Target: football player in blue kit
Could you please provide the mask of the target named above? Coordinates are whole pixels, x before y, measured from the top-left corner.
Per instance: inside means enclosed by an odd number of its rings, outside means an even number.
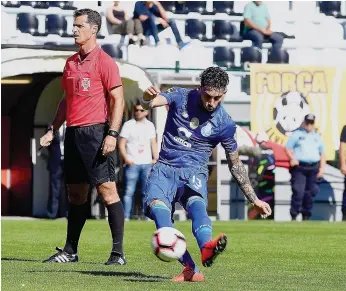
[[[141,101],[143,108],[153,108],[169,104],[169,108],[158,161],[153,167],[147,182],[144,198],[144,204],[146,215],[155,221],[156,228],[167,227],[174,227],[171,218],[175,202],[179,202],[183,206],[192,222],[192,230],[201,251],[201,258],[203,266],[210,267],[217,256],[225,250],[227,242],[227,236],[221,233],[216,239],[212,240],[212,225],[207,213],[207,187],[208,173],[207,164],[212,151],[220,142],[224,146],[230,172],[248,200],[264,218],[271,214],[271,208],[267,203],[258,199],[248,177],[247,172],[239,157],[235,137],[236,125],[220,103],[225,95],[229,81],[228,73],[218,67],[209,67],[200,75],[201,83],[198,89],[190,89],[174,87],[164,92],[155,87],[149,87],[145,92]],[[173,278],[174,281],[203,281],[204,277],[192,259],[188,250],[179,261],[186,267],[181,274]]]

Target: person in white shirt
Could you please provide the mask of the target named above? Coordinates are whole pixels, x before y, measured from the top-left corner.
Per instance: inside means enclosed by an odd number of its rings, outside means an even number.
[[[128,221],[130,219],[132,210],[133,198],[138,180],[141,180],[141,189],[144,190],[145,184],[150,171],[152,164],[156,163],[158,156],[158,151],[156,139],[156,133],[154,124],[147,119],[148,111],[144,109],[139,103],[135,107],[135,117],[132,119],[124,123],[120,134],[119,149],[121,155],[126,166],[125,171],[125,183],[124,204],[125,220]]]

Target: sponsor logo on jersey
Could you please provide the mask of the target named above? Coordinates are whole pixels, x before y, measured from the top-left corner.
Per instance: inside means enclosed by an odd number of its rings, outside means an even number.
[[[174,139],[176,142],[188,148],[191,148],[192,146],[190,142],[188,142],[188,141],[192,135],[192,133],[187,129],[183,127],[179,127],[178,130],[178,135],[180,136],[175,136]]]

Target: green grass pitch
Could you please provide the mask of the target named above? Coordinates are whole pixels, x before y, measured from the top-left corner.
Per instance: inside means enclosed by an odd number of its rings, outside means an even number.
[[[102,264],[108,259],[111,243],[107,221],[88,220],[81,236],[79,248],[80,262],[75,264],[42,264],[41,261],[54,253],[55,246],[63,246],[66,226],[66,220],[49,221],[43,220],[17,221],[2,220],[2,290],[64,290],[142,290],[209,290],[213,291],[228,290],[257,291],[280,290],[324,290],[346,290],[346,223],[308,222],[278,223],[267,221],[259,221],[245,222],[241,221],[217,222],[213,223],[213,233],[225,232],[228,236],[229,242],[226,252],[218,257],[213,267],[206,269],[201,266],[199,252],[191,230],[191,222],[182,222],[175,224],[186,236],[189,249],[206,277],[206,281],[201,283],[172,283],[168,280],[183,269],[178,262],[166,263],[159,261],[152,252],[150,243],[154,228],[153,222],[133,221],[125,224],[125,250],[128,263],[126,266],[106,266]]]

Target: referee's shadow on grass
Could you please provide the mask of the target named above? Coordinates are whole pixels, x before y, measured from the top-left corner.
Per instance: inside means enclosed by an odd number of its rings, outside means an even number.
[[[6,258],[1,258],[1,261],[13,261],[28,262],[42,262],[39,260],[30,259],[18,258],[10,258],[4,257]]]
[[[1,258],[1,261],[10,261],[27,262],[41,262],[42,264],[43,260],[43,259],[41,260],[29,259],[23,258],[4,257],[6,258]],[[99,263],[93,262],[83,262],[83,264],[97,264]]]

